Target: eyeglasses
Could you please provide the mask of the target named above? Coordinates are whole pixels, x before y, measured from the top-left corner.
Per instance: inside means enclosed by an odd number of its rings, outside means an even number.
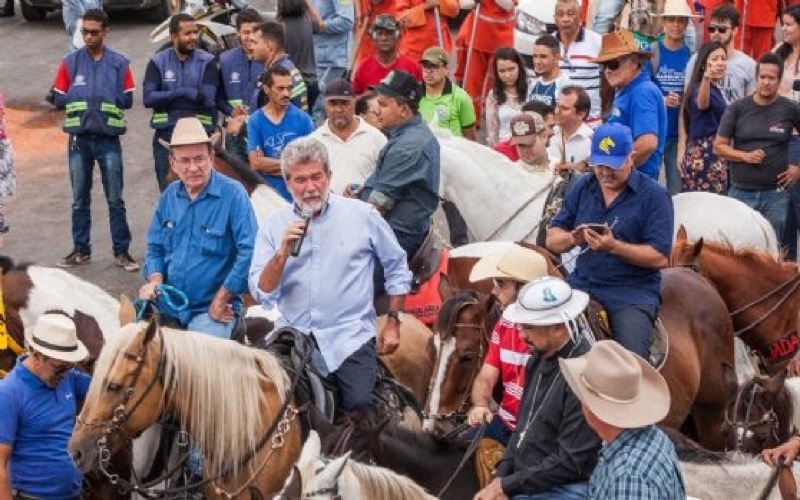
[[[711,34],[718,32],[721,34],[725,34],[731,27],[723,25],[718,25],[712,24],[708,26],[708,32]]]
[[[607,70],[614,71],[618,70],[621,64],[621,60],[619,59],[613,59],[615,60],[608,61],[600,64],[602,72],[603,71]]]
[[[438,70],[444,67],[444,66],[435,65],[431,64],[423,64],[422,67],[422,71],[427,71],[429,72]]]
[[[183,167],[188,167],[193,164],[199,167],[203,167],[207,165],[210,159],[209,155],[199,155],[201,156],[189,157],[182,157],[178,158],[173,156],[172,159],[179,165]]]
[[[84,37],[88,35],[89,36],[99,36],[102,32],[102,30],[97,30],[81,29],[81,33]]]
[[[47,358],[47,362],[53,369],[54,374],[58,376],[70,370],[74,365],[70,363],[61,363],[55,362],[54,358]]]

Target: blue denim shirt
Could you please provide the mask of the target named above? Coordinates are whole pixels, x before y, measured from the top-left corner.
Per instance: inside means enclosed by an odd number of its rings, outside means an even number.
[[[623,191],[607,208],[597,178],[592,174],[586,174],[579,178],[568,192],[561,210],[551,222],[551,227],[558,227],[568,231],[586,223],[606,223],[611,226],[615,239],[632,244],[648,244],[667,257],[671,253],[674,212],[671,198],[665,189],[639,171],[633,170]],[[586,291],[612,312],[631,305],[660,305],[660,270],[639,267],[606,252],[589,249],[578,257],[575,270],[567,279],[571,286]]]
[[[312,0],[312,5],[316,8],[325,24],[325,32],[313,34],[315,57],[318,77],[323,78],[325,70],[332,68],[347,68],[350,53],[351,35],[354,25],[355,13],[353,0]]]
[[[411,274],[407,265],[405,252],[399,245],[387,223],[372,205],[331,194],[328,202],[321,212],[312,219],[299,255],[287,260],[278,287],[270,293],[265,293],[257,286],[263,269],[279,250],[286,227],[300,217],[296,207],[286,207],[271,215],[258,233],[249,277],[251,294],[266,308],[277,307],[281,314],[275,326],[291,326],[307,333],[313,333],[329,371],[334,372],[343,361],[376,334],[376,315],[373,305],[373,270],[377,260],[384,268],[386,292],[391,295],[405,295],[410,290]]]
[[[181,181],[176,181],[169,185],[162,194],[148,230],[147,247],[143,272],[145,280],[154,273],[161,273],[166,283],[186,293],[189,300],[189,308],[179,313],[177,319],[185,326],[194,315],[206,312],[216,292],[222,286],[235,295],[247,292],[247,273],[251,260],[257,227],[255,216],[246,192],[240,184],[212,170],[210,179],[205,189],[194,200],[190,199]],[[170,312],[163,305],[159,300],[159,306],[162,312]],[[236,299],[233,306],[238,307],[240,301]]]

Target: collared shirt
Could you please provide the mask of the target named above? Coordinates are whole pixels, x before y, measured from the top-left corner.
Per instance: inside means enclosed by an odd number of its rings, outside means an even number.
[[[252,254],[257,225],[251,204],[243,187],[238,183],[212,170],[208,185],[194,200],[190,199],[182,182],[174,181],[162,194],[148,230],[147,249],[143,271],[145,279],[157,272],[162,274],[166,283],[186,293],[189,301],[188,309],[177,313],[177,319],[185,326],[194,315],[206,312],[216,292],[222,285],[234,295],[247,292],[247,273]],[[158,304],[162,313],[169,313],[170,309],[159,299]],[[238,307],[238,297],[233,306]]]
[[[643,70],[630,84],[615,93],[612,111],[608,123],[620,123],[631,128],[634,141],[643,135],[652,134],[657,138],[657,146],[644,163],[636,168],[657,181],[662,160],[667,131],[667,115],[661,92],[656,84],[652,82],[648,71]]]
[[[440,164],[440,147],[437,140],[419,114],[405,123],[390,130],[390,137],[380,154],[375,172],[368,178],[360,195],[362,200],[370,200],[386,209],[386,219],[395,232],[407,235],[421,235],[426,233],[430,226],[430,217],[438,206],[439,200]]]
[[[582,123],[578,129],[570,136],[565,139],[566,152],[563,156],[568,163],[586,161],[590,155],[591,151],[591,144],[594,130],[585,123]],[[562,129],[559,125],[554,128],[554,135],[551,139],[548,149],[548,157],[559,162],[562,160]]]
[[[328,120],[310,135],[324,144],[328,152],[329,159],[332,176],[330,185],[331,191],[337,194],[342,194],[347,186],[352,183],[363,184],[366,179],[374,172],[380,151],[387,142],[385,135],[379,130],[359,117],[354,117],[359,122],[357,127],[345,141],[331,131]]]
[[[661,500],[682,500],[686,498],[684,483],[674,447],[666,435],[653,424],[642,428],[625,430],[610,443],[604,445],[600,453],[599,461],[590,481],[590,498],[624,500],[656,499]]]
[[[531,355],[526,343],[520,337],[520,331],[517,326],[502,318],[494,326],[484,363],[497,369],[500,373],[500,378],[504,389],[501,403],[497,414],[512,431],[516,428],[517,417],[525,383],[525,369]]]
[[[669,192],[639,171],[633,170],[624,189],[607,208],[597,177],[590,173],[580,177],[566,194],[561,210],[552,220],[551,226],[570,231],[584,223],[606,223],[611,227],[615,238],[626,243],[650,245],[665,256],[669,256],[671,252],[674,211]],[[585,291],[602,303],[608,310],[615,311],[631,305],[660,305],[660,270],[639,267],[607,252],[588,249],[578,257],[575,271],[566,278],[571,286]]]
[[[463,137],[463,129],[475,125],[476,117],[473,103],[466,91],[448,79],[445,83],[441,95],[434,97],[427,95],[427,88],[423,85],[423,95],[419,104],[419,112],[427,123],[436,125],[441,128],[448,130],[458,137]]]
[[[561,57],[560,69],[562,73],[568,75],[572,82],[585,88],[590,98],[592,103],[587,122],[591,127],[596,127],[602,124],[601,117],[601,106],[600,89],[601,73],[599,64],[591,61],[596,58],[600,51],[602,43],[602,36],[596,32],[581,27],[577,39],[566,47],[558,32],[554,33],[560,44]]]
[[[82,476],[75,466],[68,452],[68,443],[74,427],[78,401],[85,399],[90,381],[89,376],[71,369],[56,388],[50,388],[23,365],[26,355],[18,359],[14,368],[0,383],[0,442],[12,448],[9,469],[12,488],[29,495],[45,499],[56,499],[61,500],[78,498],[81,490]]]
[[[388,225],[373,206],[362,202],[332,194],[323,210],[312,219],[298,256],[287,259],[278,288],[266,294],[257,286],[263,269],[279,250],[287,226],[299,218],[297,207],[286,207],[271,215],[259,230],[249,275],[250,291],[265,308],[277,307],[282,316],[276,321],[276,327],[290,326],[314,336],[329,371],[336,371],[343,361],[374,336],[376,331],[376,315],[373,305],[374,286],[373,271],[376,260],[384,267],[385,289],[389,295],[404,295],[409,291],[412,277],[406,262],[406,256]]]

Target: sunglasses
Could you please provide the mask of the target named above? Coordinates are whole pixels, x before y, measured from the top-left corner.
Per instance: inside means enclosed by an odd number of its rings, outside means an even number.
[[[607,70],[614,71],[618,70],[621,64],[621,60],[617,59],[613,59],[615,60],[608,61],[600,64],[601,68],[601,71]]]
[[[99,36],[102,32],[102,30],[97,30],[81,29],[81,34],[84,36],[88,36],[86,35],[93,36]]]
[[[719,25],[715,25],[713,24],[708,26],[708,32],[711,34],[716,33],[725,34],[730,28],[729,26]]]

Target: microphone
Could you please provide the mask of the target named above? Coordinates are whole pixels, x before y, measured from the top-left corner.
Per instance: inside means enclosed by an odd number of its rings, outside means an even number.
[[[302,245],[308,230],[308,227],[313,216],[314,211],[310,208],[303,208],[301,212],[301,216],[304,222],[303,230],[299,238],[294,242],[290,255],[293,257],[297,257],[299,254]]]

